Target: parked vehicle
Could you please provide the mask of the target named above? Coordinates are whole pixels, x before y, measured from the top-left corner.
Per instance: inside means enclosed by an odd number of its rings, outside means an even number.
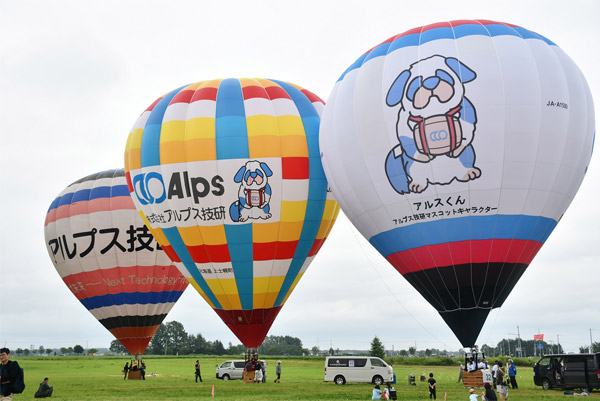
[[[228,380],[243,379],[243,375],[245,367],[246,362],[243,360],[230,360],[224,362],[216,368],[216,379]],[[266,362],[260,360],[260,362],[266,366]]]
[[[579,388],[590,391],[594,389],[600,389],[600,353],[592,354],[555,354],[543,356],[534,366],[534,383],[546,389],[557,388],[566,388],[568,389]]]
[[[245,360],[230,360],[222,363],[216,370],[216,378],[224,380],[238,379],[242,379],[245,366]]]
[[[325,381],[330,382],[332,381],[339,385],[352,382],[359,383],[371,383],[380,385],[386,382],[393,382],[394,378],[393,368],[380,358],[376,357],[356,357],[348,356],[344,357],[334,356],[328,356],[325,361]]]

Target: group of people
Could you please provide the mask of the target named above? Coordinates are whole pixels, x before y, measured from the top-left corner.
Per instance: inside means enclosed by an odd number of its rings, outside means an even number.
[[[128,373],[131,371],[136,373],[139,369],[141,380],[145,380],[146,365],[143,361],[136,359],[135,359],[131,361],[131,365],[127,361],[123,369],[124,375],[124,379],[125,381],[128,377]]]
[[[0,401],[9,401],[13,399],[13,393],[21,392],[25,386],[23,382],[24,379],[21,373],[21,369],[17,361],[10,361],[10,350],[5,347],[0,348]],[[35,398],[42,398],[51,397],[53,392],[53,387],[48,385],[49,379],[46,376],[40,384],[38,389],[34,395]],[[22,388],[19,390],[15,390],[15,385],[21,380]]]
[[[264,361],[260,361],[257,357],[253,357],[246,360],[244,371],[244,375],[253,375],[255,376],[249,380],[257,383],[262,383],[266,382],[266,369]],[[277,382],[277,378],[275,381]]]
[[[379,400],[383,399],[388,400],[397,400],[396,391],[389,381],[383,391],[380,387],[379,385],[375,385],[374,390],[373,388],[372,400]]]
[[[517,370],[513,360],[509,358],[506,369],[502,362],[496,360],[492,368],[492,384],[485,383],[485,390],[481,395],[483,400],[489,401],[497,399],[494,389],[497,390],[500,400],[505,401],[508,399],[508,392],[509,384],[512,389],[518,389],[516,377]],[[462,382],[464,369],[461,362],[459,364],[459,375],[458,382]],[[470,389],[470,401],[476,400],[478,396],[476,393],[475,389]],[[468,368],[467,368],[470,372],[473,367],[473,363],[471,359],[469,359]],[[489,365],[485,359],[481,362],[486,365],[485,369],[489,369]],[[479,369],[479,364],[475,370]]]

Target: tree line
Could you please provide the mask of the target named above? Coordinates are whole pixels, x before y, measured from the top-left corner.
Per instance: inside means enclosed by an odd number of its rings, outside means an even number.
[[[46,348],[40,345],[37,349],[27,349],[17,348],[14,352],[16,356],[27,356],[31,355],[35,356],[37,355],[42,356],[45,354],[48,356],[52,355],[57,355],[58,352],[61,355],[81,355],[85,353],[88,354],[94,354],[99,351],[95,348],[91,348],[86,351],[81,345],[76,345],[72,347],[63,347],[55,349],[51,348]]]
[[[147,355],[240,355],[246,353],[246,347],[241,344],[233,344],[229,342],[227,348],[219,339],[212,341],[208,340],[201,334],[189,334],[185,329],[182,323],[175,321],[164,323],[161,324],[155,333],[145,353]],[[302,347],[302,343],[299,338],[288,336],[267,336],[263,343],[258,350],[259,354],[264,355],[283,355],[300,356],[308,353],[308,351]],[[111,352],[120,354],[128,352],[122,344],[117,340],[113,340],[109,348]]]

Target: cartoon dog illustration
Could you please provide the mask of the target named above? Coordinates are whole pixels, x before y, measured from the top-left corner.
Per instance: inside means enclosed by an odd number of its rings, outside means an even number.
[[[243,222],[249,219],[267,219],[271,217],[269,201],[271,197],[271,188],[268,183],[268,179],[273,173],[266,163],[254,160],[246,162],[238,171],[234,177],[234,182],[240,183],[238,194],[238,200],[232,203],[229,209],[231,219],[235,222]]]
[[[472,145],[477,121],[475,108],[465,96],[464,84],[476,80],[476,73],[455,58],[435,55],[416,62],[400,73],[391,86],[386,97],[386,102],[389,107],[400,105],[396,127],[399,144],[389,152],[385,162],[385,168],[388,179],[395,191],[401,194],[423,192],[429,184],[442,185],[450,184],[454,179],[464,182],[478,178],[481,174],[480,168],[475,167],[475,152]]]

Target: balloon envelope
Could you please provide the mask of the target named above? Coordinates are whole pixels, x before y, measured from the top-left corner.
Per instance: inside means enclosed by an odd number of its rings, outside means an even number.
[[[593,101],[584,77],[572,60],[553,42],[521,27],[498,22],[465,20],[439,23],[414,29],[390,38],[364,54],[346,70],[336,83],[323,113],[320,140],[324,168],[333,192],[343,211],[370,242],[437,310],[464,346],[473,346],[490,310],[501,305],[564,213],[581,183],[591,157],[595,129]]]
[[[280,309],[324,242],[339,211],[339,206],[328,194],[327,182],[321,164],[318,143],[318,132],[323,101],[308,91],[286,82],[260,79],[225,79],[201,82],[177,89],[158,99],[140,116],[128,138],[125,160],[129,189],[140,214],[157,233],[157,239],[197,290],[246,347],[259,347]]]
[[[46,216],[44,234],[49,255],[58,273],[74,295],[132,354],[143,353],[156,330],[189,284],[166,254],[161,250],[135,209],[127,187],[124,169],[105,171],[85,177],[68,186],[52,203]]]

